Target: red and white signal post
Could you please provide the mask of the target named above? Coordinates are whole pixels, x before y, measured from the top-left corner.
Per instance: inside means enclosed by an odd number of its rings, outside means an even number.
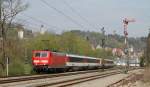
[[[129,67],[129,62],[128,49],[128,45],[127,41],[128,35],[128,31],[127,30],[129,22],[136,22],[134,21],[136,20],[132,19],[125,18],[124,20],[123,18],[124,31],[125,40],[124,43],[125,43],[124,46],[125,44],[124,51],[125,55],[126,53],[127,60],[127,64],[126,62],[127,66],[126,68],[125,66],[125,74],[128,70],[127,71],[127,67]]]

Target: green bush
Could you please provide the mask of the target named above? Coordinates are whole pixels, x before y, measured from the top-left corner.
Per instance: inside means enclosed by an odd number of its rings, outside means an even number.
[[[10,64],[9,67],[9,75],[12,75],[10,76],[15,75],[21,75],[25,73],[24,70],[25,70],[23,65],[22,62],[14,62]]]

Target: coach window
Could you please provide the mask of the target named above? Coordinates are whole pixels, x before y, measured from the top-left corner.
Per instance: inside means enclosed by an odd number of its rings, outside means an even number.
[[[83,62],[85,60],[82,58],[70,57],[69,56],[70,62]]]
[[[95,59],[90,59],[90,62],[93,63],[99,63],[99,60]]]

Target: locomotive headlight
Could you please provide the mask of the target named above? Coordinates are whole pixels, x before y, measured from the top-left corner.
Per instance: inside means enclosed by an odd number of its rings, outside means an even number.
[[[41,61],[37,60],[33,60],[34,63],[39,63]]]
[[[48,60],[41,60],[42,63],[48,63]]]

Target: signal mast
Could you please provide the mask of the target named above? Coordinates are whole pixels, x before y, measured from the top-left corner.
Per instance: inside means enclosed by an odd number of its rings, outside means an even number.
[[[135,22],[135,20],[133,19],[126,18],[123,20],[124,30],[124,35],[125,39],[124,44],[125,45],[124,50],[125,53],[127,58],[127,68],[126,66],[125,68],[125,72],[126,74],[128,70],[127,69],[128,66],[129,68],[129,62],[128,49],[127,39],[128,37],[128,31],[127,30],[129,22]]]
[[[134,21],[136,20],[132,19],[125,18],[123,21],[124,27],[124,31],[125,41],[125,45],[127,45],[127,38],[128,34],[127,30],[129,22],[136,22]]]

